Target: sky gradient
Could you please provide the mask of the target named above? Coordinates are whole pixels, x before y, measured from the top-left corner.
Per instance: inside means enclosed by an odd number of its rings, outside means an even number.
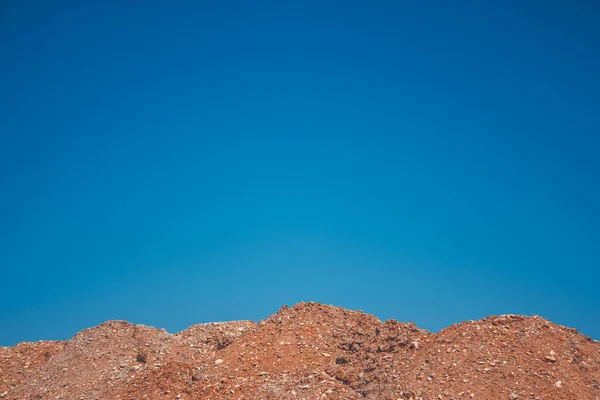
[[[454,2],[288,1],[149,2],[135,1],[69,2],[24,2],[8,0],[0,6],[0,346],[42,339],[68,339],[80,330],[114,318],[178,331],[198,322],[266,318],[284,304],[313,300],[372,313],[383,319],[393,318],[435,331],[453,323],[503,313],[537,314],[600,340],[600,73],[600,8],[593,1],[458,1]]]

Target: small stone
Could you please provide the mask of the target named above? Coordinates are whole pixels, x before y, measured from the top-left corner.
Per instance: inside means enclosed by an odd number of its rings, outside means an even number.
[[[509,398],[512,400],[514,400],[518,398],[520,396],[517,393],[513,392],[514,393],[510,394]]]
[[[426,379],[428,380],[426,381],[432,381],[433,380],[432,376],[428,376]]]
[[[551,356],[547,356],[546,355],[545,360],[553,363],[556,362],[556,358],[555,357],[550,355]]]
[[[331,354],[323,352],[322,354],[321,352],[322,356],[327,357],[331,357]]]
[[[560,388],[562,387],[562,382],[563,381],[559,380],[555,383],[555,387]]]
[[[222,359],[218,359],[214,361],[215,365],[218,365],[222,363],[223,361]]]

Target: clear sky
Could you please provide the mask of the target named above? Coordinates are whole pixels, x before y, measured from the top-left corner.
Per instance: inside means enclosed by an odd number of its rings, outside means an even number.
[[[506,313],[537,314],[600,339],[600,10],[596,1],[191,1],[7,1],[0,4],[0,346],[40,339],[66,339],[82,329],[114,318],[178,331],[199,322],[266,318],[284,304],[315,300],[409,322],[434,331],[459,321]]]

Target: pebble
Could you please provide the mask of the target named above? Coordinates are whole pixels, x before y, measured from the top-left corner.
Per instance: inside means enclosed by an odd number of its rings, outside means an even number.
[[[512,400],[514,400],[518,398],[519,396],[518,394],[513,392],[514,393],[510,394],[509,398]]]
[[[223,361],[222,359],[218,359],[214,361],[215,365],[218,365],[222,363]]]
[[[562,382],[563,381],[559,380],[555,383],[555,387],[560,388],[562,387]]]

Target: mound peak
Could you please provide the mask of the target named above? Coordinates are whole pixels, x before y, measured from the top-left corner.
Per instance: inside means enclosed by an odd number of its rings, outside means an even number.
[[[580,334],[574,329],[554,324],[538,316],[503,315],[455,324],[435,334],[395,320],[381,321],[370,314],[318,303],[309,302],[283,308],[261,322],[243,321],[199,324],[172,335],[163,330],[121,321],[108,321],[96,327],[83,330],[66,342],[21,343],[11,348],[0,348],[0,398],[17,399],[354,399],[583,399],[600,400],[600,344]]]

